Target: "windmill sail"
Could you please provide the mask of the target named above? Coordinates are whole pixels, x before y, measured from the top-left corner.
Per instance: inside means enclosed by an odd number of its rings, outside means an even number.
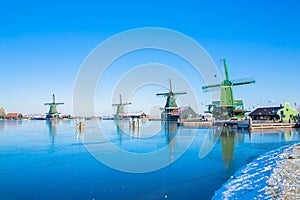
[[[55,99],[55,95],[53,93],[53,101],[50,103],[44,103],[44,105],[48,105],[50,106],[49,111],[46,116],[47,119],[58,118],[60,113],[58,113],[56,106],[57,105],[61,105],[65,103],[56,103]]]
[[[165,96],[166,98],[166,103],[163,109],[164,110],[162,113],[162,119],[167,120],[177,120],[177,119],[179,116],[179,114],[174,112],[177,112],[179,108],[176,102],[177,97],[175,96],[180,95],[186,94],[186,92],[173,92],[172,86],[172,82],[170,78],[170,87],[169,92],[165,93],[159,93],[155,95],[160,96]]]
[[[175,95],[179,95],[188,94],[185,92],[178,92],[174,93],[172,87],[172,82],[170,78],[169,82],[170,81],[169,85],[170,84],[169,92],[165,93],[158,93],[155,95],[160,96],[166,96]]]
[[[230,80],[229,77],[228,69],[225,58],[223,61],[225,72],[225,80],[218,84],[209,85],[205,86],[202,87],[203,92],[206,92],[214,90],[217,88],[221,88],[221,93],[220,100],[218,104],[219,105],[209,105],[209,112],[213,113],[214,117],[218,117],[218,115],[223,115],[226,117],[230,117],[234,116],[236,112],[235,107],[243,107],[243,105],[242,101],[238,101],[240,102],[237,106],[237,104],[233,97],[232,87],[240,85],[255,83],[255,80],[252,78],[247,78],[234,80]],[[212,112],[210,108],[214,107]]]
[[[254,83],[257,82],[253,79],[255,78],[246,78],[242,79],[236,79],[231,81],[234,87],[235,86],[242,85]]]
[[[117,106],[116,115],[124,114],[125,113],[124,108],[125,105],[131,105],[131,103],[124,103],[122,102],[122,98],[121,94],[119,95],[120,101],[118,104],[112,104],[112,106]]]
[[[221,86],[221,84],[216,84],[212,85],[204,86],[201,88],[204,90],[209,89],[216,88]]]

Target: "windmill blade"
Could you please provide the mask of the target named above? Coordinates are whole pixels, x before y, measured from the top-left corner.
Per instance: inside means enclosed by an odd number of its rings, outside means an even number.
[[[219,87],[222,85],[220,84],[216,84],[214,85],[202,86],[202,90],[213,88]]]
[[[233,83],[233,86],[243,85],[248,84],[255,83],[255,80],[251,81],[243,82]]]
[[[185,92],[178,92],[174,93],[174,95],[183,95],[188,93]]]
[[[234,87],[235,86],[242,85],[254,83],[257,82],[253,79],[255,78],[245,78],[241,79],[236,79],[231,81]]]
[[[170,92],[172,92],[172,81],[173,80],[169,79],[170,88]]]
[[[131,105],[133,103],[125,103],[119,104],[121,103],[117,104],[112,104],[112,106],[118,106],[127,105]]]
[[[119,97],[120,101],[120,104],[122,104],[122,97],[120,93]]]
[[[65,103],[54,103],[57,105],[63,105]]]
[[[220,88],[222,87],[214,87],[212,88],[202,89],[203,93],[211,92],[216,91],[220,91]]]
[[[226,80],[229,80],[229,76],[228,69],[226,62],[226,59],[222,59],[224,67],[225,72],[225,76]]]
[[[158,96],[167,96],[171,93],[157,93],[159,94],[155,94]]]

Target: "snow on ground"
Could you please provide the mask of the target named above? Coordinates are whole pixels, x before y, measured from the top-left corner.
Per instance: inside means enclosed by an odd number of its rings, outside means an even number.
[[[300,164],[300,143],[290,146],[286,146],[267,153],[263,155],[239,170],[217,191],[212,199],[253,199],[300,199],[300,170],[299,172]]]

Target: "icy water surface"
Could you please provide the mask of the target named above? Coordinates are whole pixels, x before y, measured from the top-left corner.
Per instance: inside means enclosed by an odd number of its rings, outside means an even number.
[[[85,133],[76,133],[75,126],[76,121],[70,120],[53,122],[45,121],[0,121],[0,199],[210,199],[216,190],[220,188],[235,171],[263,153],[300,140],[299,130],[293,129],[259,132],[250,133],[246,131],[226,131],[221,134],[220,130],[203,128],[195,129],[181,127],[161,128],[161,122],[147,122],[140,129],[130,130],[127,121],[119,127],[112,121],[86,121],[86,128]],[[98,124],[107,135],[110,142],[116,146],[130,152],[143,153],[151,152],[162,148],[167,145],[169,150],[160,154],[164,159],[169,160],[172,164],[159,170],[146,173],[126,173],[111,168],[103,164],[91,155],[86,147],[94,144],[83,144],[90,133],[92,134]],[[181,157],[182,149],[189,141],[193,141]],[[154,134],[148,129],[142,128],[148,124],[152,124]],[[110,149],[99,149],[99,151],[110,151]]]

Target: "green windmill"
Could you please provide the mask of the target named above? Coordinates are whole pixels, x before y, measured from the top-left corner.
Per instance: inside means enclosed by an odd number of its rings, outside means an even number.
[[[125,117],[124,115],[125,113],[124,108],[126,105],[130,105],[132,103],[124,103],[122,102],[122,98],[121,94],[119,95],[120,101],[118,104],[112,104],[112,106],[117,106],[117,108],[116,113],[114,118],[117,119],[121,119]]]
[[[165,120],[169,121],[170,120],[176,120],[179,118],[179,114],[178,111],[179,107],[177,105],[176,101],[177,95],[182,95],[187,93],[185,92],[180,92],[174,93],[172,89],[172,82],[170,78],[170,88],[169,92],[165,93],[159,93],[155,95],[159,96],[163,96],[167,97],[166,99],[166,103],[162,113],[161,116],[162,119]]]
[[[235,86],[248,84],[255,83],[255,80],[249,78],[245,79],[231,80],[229,78],[228,69],[225,58],[223,60],[225,71],[225,77],[226,79],[219,84],[211,85],[202,87],[203,91],[206,92],[214,88],[221,88],[221,92],[220,101],[213,101],[211,105],[208,105],[208,109],[207,113],[212,113],[214,117],[218,119],[234,117],[239,117],[237,118],[243,117],[246,111],[244,110],[243,101],[241,100],[234,100],[232,88]]]
[[[59,114],[57,110],[56,105],[61,105],[65,103],[56,103],[55,99],[55,95],[53,93],[53,102],[49,103],[45,103],[44,105],[50,105],[50,108],[48,113],[46,113],[47,115],[46,114],[46,119],[55,119],[59,118]]]

